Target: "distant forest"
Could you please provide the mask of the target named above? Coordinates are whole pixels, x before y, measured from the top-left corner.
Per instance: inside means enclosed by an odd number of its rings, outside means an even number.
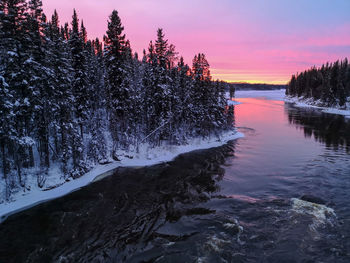
[[[347,103],[350,108],[350,66],[346,57],[343,61],[337,61],[334,63],[328,63],[319,68],[314,67],[299,74],[293,75],[288,85],[286,92],[287,95],[298,97],[311,98],[315,100],[319,100],[323,105],[328,106],[341,107],[345,108]]]
[[[79,177],[95,164],[104,163],[112,158],[118,160],[118,151],[135,150],[140,143],[147,143],[151,148],[163,143],[172,144],[185,144],[194,137],[219,136],[224,130],[233,129],[233,109],[227,107],[227,100],[225,94],[227,83],[212,80],[209,64],[204,54],[200,53],[195,56],[191,67],[186,64],[166,38],[162,29],[158,29],[155,41],[151,41],[141,57],[132,51],[130,43],[123,32],[124,28],[117,11],[113,11],[109,18],[107,32],[102,41],[98,39],[88,40],[84,22],[79,20],[75,9],[73,14],[71,24],[60,25],[56,10],[49,21],[43,12],[41,0],[1,0],[0,5],[0,158],[1,178],[10,189],[17,186],[25,188],[27,175],[34,172],[37,176],[38,187],[43,185],[50,167],[59,165],[63,179]]]

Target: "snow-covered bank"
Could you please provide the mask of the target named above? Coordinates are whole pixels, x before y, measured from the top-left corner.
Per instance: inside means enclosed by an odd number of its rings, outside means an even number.
[[[228,106],[232,106],[241,104],[242,103],[234,100],[228,100],[227,103]]]
[[[283,100],[285,96],[285,89],[280,89],[282,90],[239,90],[235,92],[235,98],[264,98],[270,100]]]
[[[63,196],[80,189],[94,181],[112,174],[119,167],[124,167],[147,166],[169,161],[173,160],[177,156],[184,153],[202,149],[207,149],[223,145],[229,141],[244,137],[242,133],[235,131],[230,131],[221,135],[220,138],[214,137],[207,139],[198,138],[191,140],[190,144],[180,146],[166,145],[150,149],[146,144],[140,146],[139,153],[129,152],[124,154],[120,161],[116,161],[105,165],[99,165],[78,179],[67,182],[62,182],[63,184],[50,190],[44,191],[41,189],[36,188],[32,191],[18,193],[14,198],[13,202],[0,203],[0,223],[5,220],[8,216],[47,201]],[[59,179],[59,174],[56,175]]]
[[[345,108],[347,109],[345,109],[338,107],[326,107],[321,105],[323,105],[321,101],[312,99],[310,98],[302,98],[286,96],[284,99],[284,101],[292,103],[297,107],[309,107],[319,109],[323,112],[326,113],[333,114],[342,115],[348,118],[350,118],[350,103],[348,102]]]

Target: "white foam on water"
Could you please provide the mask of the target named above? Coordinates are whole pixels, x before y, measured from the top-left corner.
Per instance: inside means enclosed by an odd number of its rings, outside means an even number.
[[[232,243],[230,241],[219,238],[215,235],[212,235],[205,244],[205,247],[215,252],[220,253],[222,251],[222,247],[226,244]]]
[[[312,224],[309,225],[310,230],[316,233],[318,228],[327,225],[334,226],[334,220],[336,219],[336,215],[335,210],[331,208],[326,206],[327,205],[318,204],[306,201],[297,198],[293,198],[291,199],[292,205],[292,210],[297,213],[300,214],[308,215],[312,216]]]

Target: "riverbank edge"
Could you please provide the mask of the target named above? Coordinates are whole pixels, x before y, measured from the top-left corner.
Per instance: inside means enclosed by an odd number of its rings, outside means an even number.
[[[197,145],[191,144],[188,145],[170,146],[173,149],[160,157],[152,159],[133,159],[127,158],[123,160],[114,162],[104,165],[98,165],[81,177],[63,184],[55,188],[45,191],[29,192],[19,197],[14,202],[7,202],[0,204],[0,224],[6,220],[10,216],[38,205],[64,196],[76,191],[92,183],[93,183],[113,174],[118,168],[125,167],[141,167],[150,166],[171,161],[180,155],[186,153],[198,150],[201,150],[219,147],[226,144],[230,141],[245,137],[243,133],[239,132],[235,128],[235,130],[224,133],[220,139],[203,141]]]
[[[287,102],[292,103],[297,107],[301,107],[299,108],[306,107],[318,109],[325,113],[341,115],[347,117],[345,118],[350,118],[350,107],[345,108],[347,109],[343,109],[336,107],[328,107],[323,105],[321,101],[312,99],[312,98],[295,97],[291,96],[285,96],[284,101]]]

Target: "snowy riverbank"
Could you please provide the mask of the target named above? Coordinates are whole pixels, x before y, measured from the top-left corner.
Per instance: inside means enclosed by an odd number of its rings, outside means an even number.
[[[295,97],[285,96],[284,101],[288,102],[293,103],[298,107],[309,107],[319,109],[323,112],[325,113],[342,115],[348,118],[350,118],[350,103],[348,102],[345,108],[347,108],[346,109],[338,107],[328,107],[322,106],[322,102],[320,101],[315,101],[314,99],[310,98],[305,98]]]
[[[285,89],[282,89],[278,90],[239,90],[235,92],[235,98],[265,98],[271,100],[279,100],[283,101],[285,97]]]
[[[170,161],[179,155],[184,153],[202,149],[207,149],[223,145],[229,141],[244,137],[244,135],[236,131],[230,131],[223,134],[220,138],[214,137],[207,139],[198,138],[193,140],[187,145],[174,146],[166,145],[150,149],[147,145],[141,145],[138,154],[132,152],[124,153],[120,161],[116,161],[105,165],[98,165],[89,172],[77,179],[67,182],[61,181],[62,185],[59,186],[50,190],[43,191],[43,189],[33,187],[31,191],[17,193],[13,197],[12,202],[5,202],[0,204],[0,223],[10,215],[21,211],[50,200],[61,197],[77,190],[95,181],[107,176],[112,175],[115,170],[119,167],[149,166],[164,162]],[[57,173],[56,176],[58,181],[61,174]]]

